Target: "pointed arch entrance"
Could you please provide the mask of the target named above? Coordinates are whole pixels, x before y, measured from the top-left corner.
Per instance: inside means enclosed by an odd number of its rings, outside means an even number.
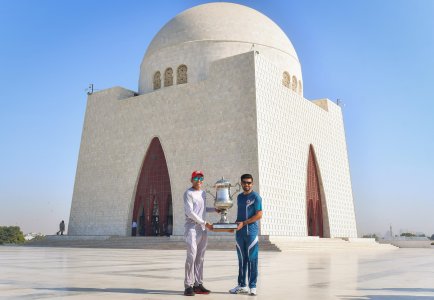
[[[309,236],[316,236],[323,237],[325,236],[324,223],[324,217],[327,217],[327,212],[322,198],[320,178],[314,150],[312,145],[310,145],[309,150],[307,173],[306,196],[307,227]]]
[[[132,220],[137,222],[137,234],[145,236],[171,235],[173,227],[172,201],[170,181],[167,165],[163,150],[160,142],[158,138],[154,137],[151,142],[144,159],[138,182],[135,198]]]

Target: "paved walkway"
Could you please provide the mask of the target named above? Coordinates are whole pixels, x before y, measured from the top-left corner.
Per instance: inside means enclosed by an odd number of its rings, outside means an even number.
[[[209,295],[196,295],[194,299],[218,300],[232,299],[312,299],[319,300],[328,299],[417,300],[434,299],[434,249],[401,249],[389,251],[367,250],[342,250],[338,251],[326,250],[319,252],[262,252],[260,258],[258,296],[231,295],[226,292],[236,284],[237,263],[235,251],[208,251],[206,255],[205,270],[205,286],[214,292]],[[182,295],[183,285],[185,250],[145,250],[49,248],[10,247],[0,246],[0,299],[172,299],[187,299]]]

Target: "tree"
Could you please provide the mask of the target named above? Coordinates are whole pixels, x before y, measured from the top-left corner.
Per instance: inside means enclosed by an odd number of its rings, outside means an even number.
[[[430,239],[433,240],[434,240],[434,234],[432,234]]]
[[[363,238],[373,238],[377,241],[379,240],[378,236],[375,234],[366,234],[361,237]]]
[[[408,237],[416,237],[416,235],[412,233],[406,232],[408,233],[401,233],[401,236]]]
[[[24,236],[22,232],[18,226],[0,226],[0,244],[9,243],[17,244],[22,243],[25,241]]]

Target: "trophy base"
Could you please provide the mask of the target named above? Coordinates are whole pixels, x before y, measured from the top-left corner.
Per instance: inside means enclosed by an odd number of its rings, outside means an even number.
[[[214,223],[213,226],[214,231],[221,231],[236,230],[238,228],[238,224],[236,223]]]

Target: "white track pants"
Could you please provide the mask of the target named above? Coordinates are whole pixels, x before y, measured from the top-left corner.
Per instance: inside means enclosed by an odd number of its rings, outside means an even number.
[[[207,246],[207,231],[202,229],[199,225],[191,228],[187,228],[185,232],[185,239],[187,246],[187,254],[185,266],[185,280],[184,282],[185,288],[203,283],[203,267],[205,251]]]

